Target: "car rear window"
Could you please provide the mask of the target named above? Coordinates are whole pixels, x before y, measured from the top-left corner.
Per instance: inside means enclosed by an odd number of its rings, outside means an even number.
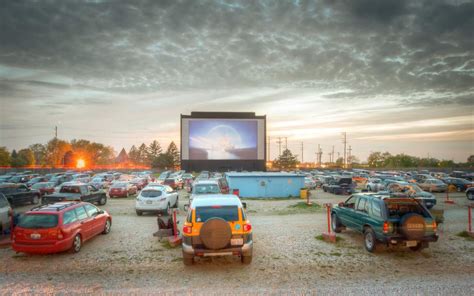
[[[140,194],[142,197],[149,198],[154,198],[158,197],[162,195],[162,192],[158,190],[145,190],[140,193]]]
[[[238,212],[238,206],[207,206],[205,207],[196,207],[195,216],[196,222],[205,222],[212,218],[220,218],[226,221],[239,221]]]
[[[31,229],[52,228],[57,226],[58,222],[58,215],[52,214],[25,214],[20,217],[19,221],[18,226],[24,228]]]
[[[63,186],[60,190],[61,193],[81,193],[80,187],[76,186]]]
[[[198,185],[194,186],[193,194],[205,194],[220,193],[220,190],[218,186],[213,184],[209,184],[211,185]]]
[[[385,202],[387,209],[387,213],[390,218],[400,218],[406,214],[411,213],[415,213],[421,215],[426,218],[430,218],[430,215],[419,203],[414,200],[390,200],[386,199]]]

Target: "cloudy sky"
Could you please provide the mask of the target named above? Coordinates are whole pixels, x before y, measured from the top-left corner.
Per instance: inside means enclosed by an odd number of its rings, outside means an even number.
[[[276,136],[288,137],[288,147],[298,154],[304,141],[304,160],[314,160],[318,143],[322,145],[325,161],[332,146],[342,154],[341,132],[346,131],[354,155],[364,160],[371,151],[384,151],[465,161],[474,150],[474,3],[470,1],[407,0],[261,1],[117,1],[2,1],[0,13],[0,146],[18,149],[37,142],[44,143],[54,136],[54,126],[58,126],[58,136],[64,139],[85,138],[113,146],[117,150],[157,139],[165,146],[172,140],[179,142],[179,115],[197,111],[251,111],[267,116],[272,158],[277,154]]]

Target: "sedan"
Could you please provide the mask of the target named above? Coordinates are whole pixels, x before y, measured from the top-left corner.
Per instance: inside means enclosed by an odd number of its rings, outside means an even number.
[[[424,181],[420,182],[418,182],[418,186],[424,190],[424,191],[433,192],[444,192],[447,190],[448,186],[447,184],[438,179],[425,179]]]
[[[135,207],[137,215],[141,216],[145,212],[160,212],[169,213],[169,209],[172,207],[177,208],[179,199],[177,192],[169,189],[157,187],[147,187],[142,190],[137,197]]]
[[[32,189],[38,190],[40,192],[41,196],[54,193],[55,189],[54,184],[53,182],[39,182],[32,185],[31,188]]]
[[[136,186],[128,182],[115,182],[117,183],[113,183],[108,192],[109,193],[109,197],[130,197],[128,196],[133,195],[137,194],[138,190]]]

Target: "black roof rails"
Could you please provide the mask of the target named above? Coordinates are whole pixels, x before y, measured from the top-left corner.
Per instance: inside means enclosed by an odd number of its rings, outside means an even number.
[[[54,203],[50,204],[41,205],[33,208],[29,211],[38,211],[45,208],[49,208],[56,209],[56,211],[59,211],[74,205],[78,203],[76,202],[68,202],[70,203],[63,204],[60,206],[55,207],[51,207],[51,205],[54,205]]]

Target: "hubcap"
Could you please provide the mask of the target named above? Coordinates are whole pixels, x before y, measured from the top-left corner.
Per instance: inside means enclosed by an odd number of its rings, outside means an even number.
[[[332,223],[332,227],[334,231],[336,228],[336,220],[335,222],[336,218],[334,215],[332,218],[332,222],[331,220]]]
[[[105,228],[105,231],[107,234],[110,230],[110,222],[111,221],[107,220]]]
[[[79,236],[76,236],[74,243],[74,247],[75,251],[79,251],[79,250],[81,246],[81,240]]]

